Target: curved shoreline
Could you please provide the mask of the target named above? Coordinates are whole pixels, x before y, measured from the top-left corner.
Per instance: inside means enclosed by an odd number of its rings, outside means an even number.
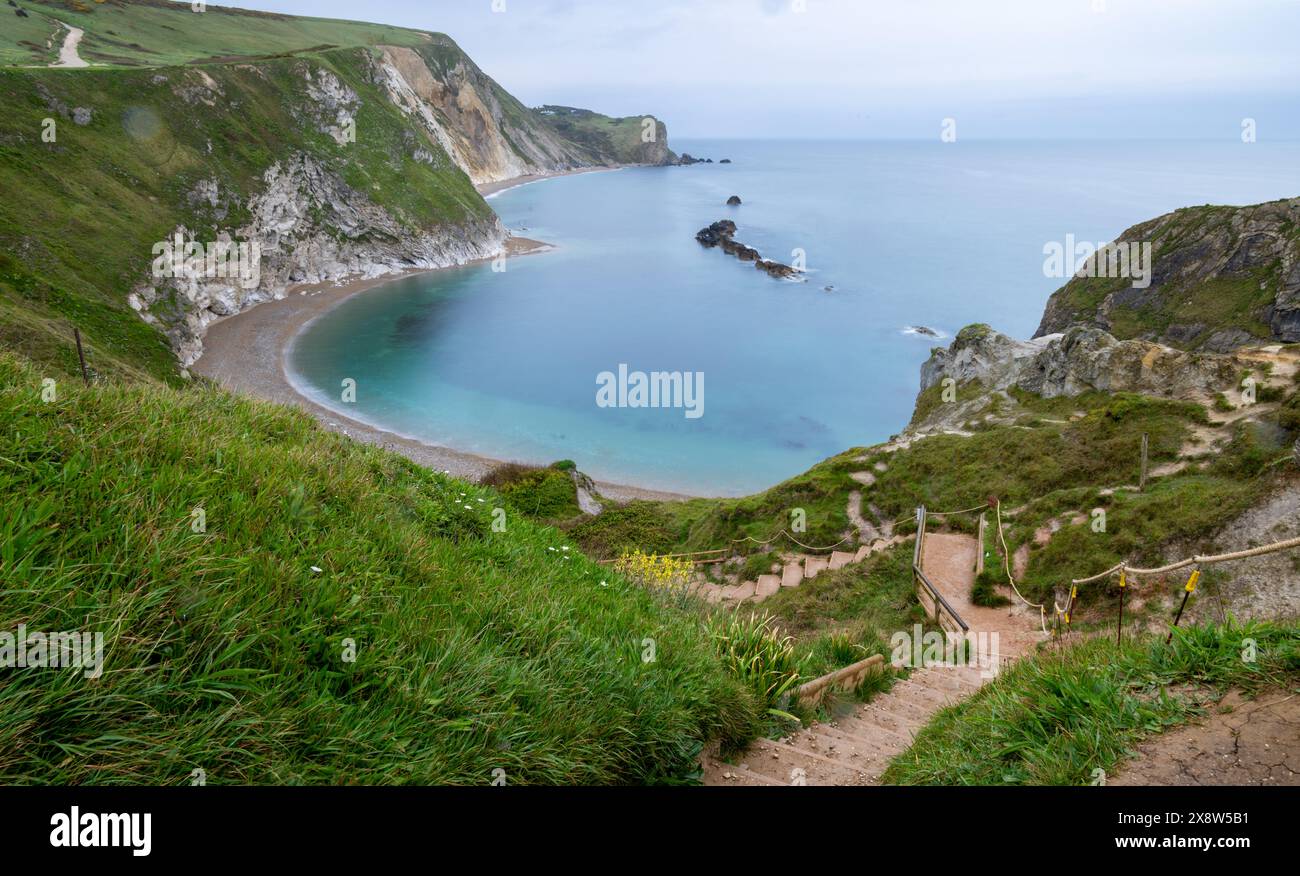
[[[190,367],[192,371],[215,381],[227,389],[246,396],[297,407],[313,415],[325,428],[403,455],[422,466],[470,480],[477,480],[503,461],[420,441],[352,418],[316,402],[295,387],[288,374],[287,355],[295,338],[308,324],[355,295],[385,283],[427,271],[419,270],[347,283],[329,283],[293,286],[285,298],[263,303],[208,325],[201,357]],[[634,499],[683,500],[693,497],[678,493],[597,481],[599,492],[608,499],[623,501]],[[507,253],[510,257],[547,252],[554,247],[528,238],[511,237],[507,241]]]

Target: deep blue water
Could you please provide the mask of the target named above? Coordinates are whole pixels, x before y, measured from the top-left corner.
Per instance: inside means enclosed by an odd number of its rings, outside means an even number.
[[[489,202],[516,233],[558,245],[555,252],[511,259],[504,274],[483,265],[401,279],[354,297],[309,326],[290,353],[295,379],[320,402],[405,435],[487,456],[540,463],[569,458],[598,479],[701,494],[743,494],[765,488],[849,447],[883,441],[905,425],[917,394],[919,367],[936,341],[902,332],[910,324],[930,325],[948,335],[977,320],[1022,338],[1034,333],[1047,298],[1063,281],[1043,276],[1043,245],[1072,233],[1077,240],[1110,241],[1130,226],[1178,207],[1206,203],[1244,204],[1300,195],[1300,143],[1120,142],[859,142],[694,141],[673,143],[676,149],[735,163],[597,173],[554,179],[509,190]],[[632,370],[704,372],[704,416],[690,420],[681,409],[602,408],[596,405],[597,375],[624,363]],[[782,282],[692,240],[697,229],[724,216],[738,222],[738,239],[785,263],[797,247],[807,252],[808,282]],[[339,404],[339,385],[346,376],[358,381],[355,405]],[[723,206],[732,193],[745,200],[739,209]]]

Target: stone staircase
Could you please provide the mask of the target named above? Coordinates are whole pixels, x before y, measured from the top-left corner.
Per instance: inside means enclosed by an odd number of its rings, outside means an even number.
[[[862,562],[875,554],[906,541],[906,537],[896,536],[888,539],[878,539],[869,545],[862,545],[854,551],[834,551],[828,557],[799,553],[782,555],[782,563],[774,564],[772,573],[758,576],[756,580],[727,585],[715,583],[702,573],[697,572],[689,588],[690,592],[700,595],[709,603],[735,606],[760,603],[784,588],[793,588],[827,570],[834,571],[849,565]]]
[[[705,785],[789,786],[794,785],[876,785],[891,759],[904,752],[935,713],[975,693],[986,682],[985,671],[975,665],[921,667],[866,704],[856,704],[830,720],[815,723],[780,740],[758,739],[733,764],[708,754],[701,758]],[[969,624],[972,633],[997,633],[998,663],[1005,664],[1033,650],[1042,639],[1036,614],[975,606],[969,601],[979,543],[973,536],[957,533],[929,532],[925,538],[921,564],[941,594]]]
[[[972,667],[936,667],[919,669],[881,695],[834,718],[797,731],[780,740],[758,740],[733,764],[713,755],[702,758],[705,786],[875,785],[891,760],[910,746],[916,733],[940,710],[974,693],[984,682],[979,669]]]

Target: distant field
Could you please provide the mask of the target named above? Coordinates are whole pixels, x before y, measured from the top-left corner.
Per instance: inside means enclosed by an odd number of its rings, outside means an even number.
[[[0,9],[4,24],[0,31],[0,64],[6,65],[27,64],[49,64],[57,60],[60,36],[56,37],[61,30],[55,21],[33,10],[27,17],[18,17],[14,8],[6,5]],[[35,9],[37,5],[24,2],[19,5]]]
[[[327,19],[299,17],[211,6],[201,13],[192,12],[190,5],[157,0],[112,0],[92,3],[83,0],[14,0],[30,14],[25,18],[17,16],[14,6],[3,7],[5,26],[0,32],[0,63],[7,65],[48,64],[56,60],[62,33],[55,39],[52,51],[45,48],[46,40],[58,30],[56,20],[86,31],[80,46],[80,56],[92,64],[131,66],[162,66],[290,53],[324,46],[347,47],[383,44],[414,46],[429,40],[423,32],[392,26]]]

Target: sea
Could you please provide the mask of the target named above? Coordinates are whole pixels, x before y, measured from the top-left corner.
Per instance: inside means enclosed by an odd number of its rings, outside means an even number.
[[[488,200],[512,233],[553,245],[549,252],[396,279],[351,298],[305,327],[287,353],[288,370],[298,389],[323,405],[405,436],[493,458],[539,464],[570,460],[597,480],[704,496],[741,496],[765,489],[849,448],[883,442],[907,425],[919,388],[920,365],[965,325],[981,322],[1019,338],[1033,336],[1049,295],[1065,282],[1046,253],[1068,241],[1109,242],[1133,225],[1180,207],[1208,204],[1248,204],[1300,195],[1300,142],[1224,141],[909,141],[711,140],[673,141],[674,149],[714,159],[712,164],[662,168],[632,168],[559,177],[504,190]],[[722,218],[737,223],[735,238],[773,260],[804,269],[798,281],[777,279],[694,239],[698,230]],[[355,400],[342,401],[345,380],[355,381]]]

